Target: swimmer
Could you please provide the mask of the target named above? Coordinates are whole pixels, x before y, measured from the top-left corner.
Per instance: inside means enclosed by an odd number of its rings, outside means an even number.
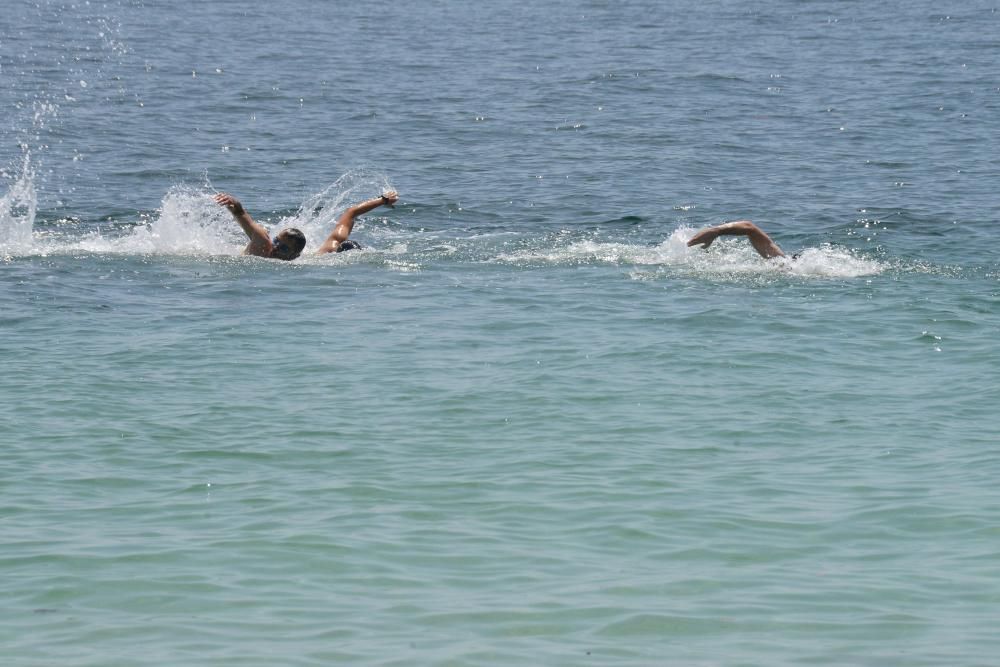
[[[752,246],[763,258],[768,259],[786,256],[779,246],[761,229],[748,220],[740,220],[726,223],[700,230],[687,242],[687,246],[701,245],[706,250],[719,235],[747,236]]]
[[[306,245],[305,235],[297,228],[287,228],[278,233],[272,240],[264,227],[252,219],[237,198],[225,193],[218,193],[214,199],[218,204],[227,208],[250,239],[242,254],[290,261],[299,256]],[[325,254],[360,248],[359,244],[348,239],[357,217],[383,205],[391,207],[399,199],[396,191],[388,191],[380,197],[365,201],[350,207],[340,216],[334,229],[315,254]]]

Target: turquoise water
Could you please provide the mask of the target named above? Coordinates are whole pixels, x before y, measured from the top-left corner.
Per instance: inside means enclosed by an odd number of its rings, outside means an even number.
[[[998,108],[997,11],[988,3],[791,3],[772,6],[630,3],[344,5],[300,0],[280,5],[19,2],[0,26],[5,178],[0,191],[0,432],[0,651],[8,665],[661,665],[992,665],[999,650],[994,618],[1000,598],[1000,456],[996,452],[999,276],[995,245]],[[241,256],[242,234],[209,193],[232,190],[267,227],[300,226],[315,244],[346,204],[398,187],[401,204],[366,215],[354,230],[365,250],[286,263]],[[752,218],[801,259],[762,261],[742,239],[724,239],[705,252],[684,245],[697,228],[735,218]]]

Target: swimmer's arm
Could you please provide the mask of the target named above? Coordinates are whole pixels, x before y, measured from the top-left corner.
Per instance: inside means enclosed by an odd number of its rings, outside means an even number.
[[[225,193],[218,193],[214,199],[218,204],[227,208],[249,238],[250,242],[244,252],[251,255],[268,256],[271,251],[272,245],[269,234],[263,226],[253,220],[237,198]]]
[[[748,220],[740,220],[719,225],[701,230],[687,242],[688,246],[700,245],[707,249],[718,236],[725,235],[738,235],[747,236],[751,244],[758,253],[766,259],[777,257],[784,257],[785,253],[779,247],[765,232]]]
[[[356,218],[382,205],[392,206],[398,199],[396,191],[388,191],[378,198],[370,199],[350,207],[340,216],[334,229],[317,251],[318,254],[334,253],[348,237],[353,228]]]

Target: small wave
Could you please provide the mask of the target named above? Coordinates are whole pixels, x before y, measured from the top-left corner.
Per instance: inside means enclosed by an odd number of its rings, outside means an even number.
[[[747,78],[734,74],[718,72],[698,72],[692,74],[686,75],[678,78],[689,80],[714,82],[713,81],[729,82],[750,83]]]

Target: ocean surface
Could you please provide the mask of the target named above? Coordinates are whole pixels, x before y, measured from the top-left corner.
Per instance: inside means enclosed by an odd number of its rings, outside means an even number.
[[[1000,655],[1000,345],[1000,5],[995,1],[633,1],[461,2],[9,0],[0,18],[0,663],[8,667],[415,665],[460,666],[994,666]],[[308,235],[307,255],[291,263],[239,255],[247,239],[210,196],[230,191],[270,230],[295,225]],[[697,229],[732,219],[752,219],[796,259],[761,260],[743,238],[722,238],[706,251],[685,246]],[[352,235],[364,250],[310,257],[347,205],[397,188],[400,203],[362,216]]]

